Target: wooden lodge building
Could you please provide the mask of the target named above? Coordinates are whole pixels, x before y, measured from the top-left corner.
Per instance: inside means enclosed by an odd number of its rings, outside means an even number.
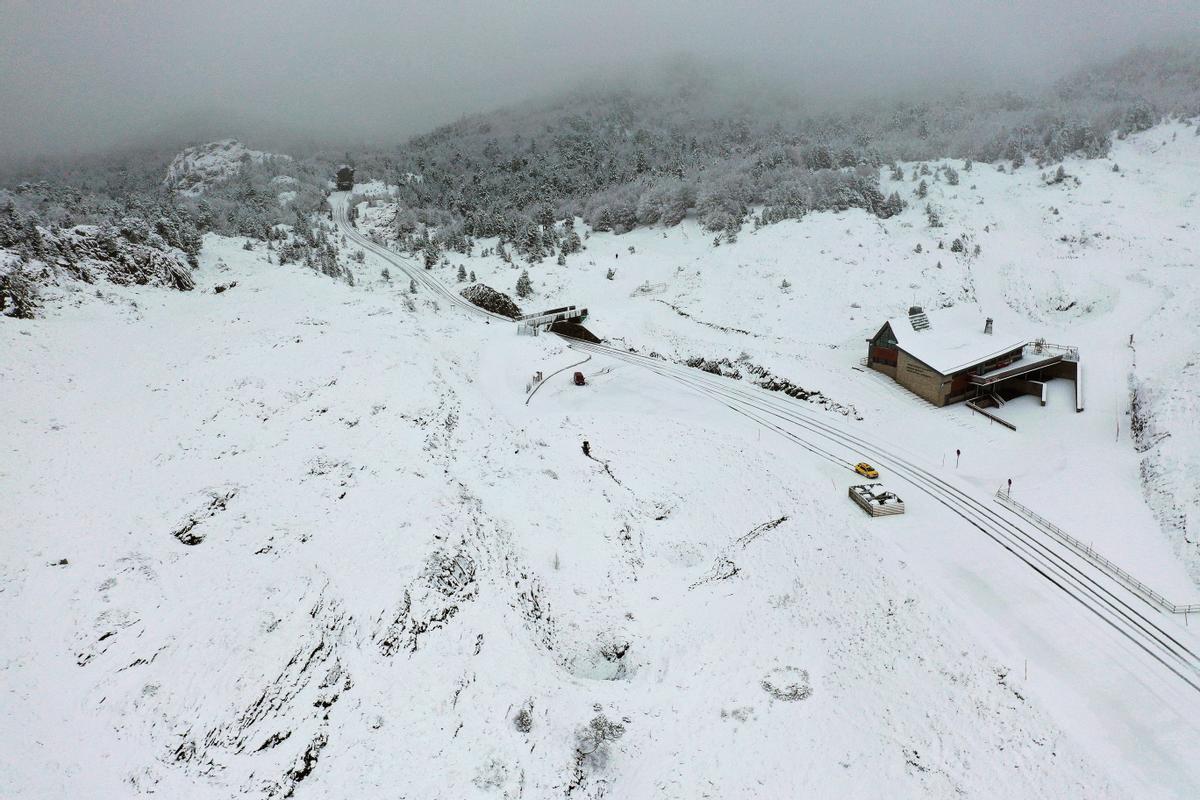
[[[936,406],[969,400],[972,406],[1000,406],[1013,397],[1023,394],[1039,395],[1045,405],[1045,381],[1060,377],[1076,381],[1077,410],[1082,410],[1078,349],[1031,340],[1024,332],[997,330],[991,318],[984,319],[968,308],[954,308],[928,312],[914,305],[905,317],[888,320],[868,342],[868,354],[864,365],[887,375],[906,388]]]

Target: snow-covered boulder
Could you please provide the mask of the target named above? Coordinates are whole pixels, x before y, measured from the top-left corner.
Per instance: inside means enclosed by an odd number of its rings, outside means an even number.
[[[516,320],[521,314],[521,310],[509,296],[483,284],[474,284],[465,288],[460,292],[461,296],[473,304],[488,311]]]
[[[245,163],[259,163],[271,158],[279,158],[291,160],[289,156],[273,154],[250,149],[236,140],[228,139],[187,148],[176,156],[169,166],[164,183],[165,187],[190,196],[200,195],[217,182],[237,174]]]

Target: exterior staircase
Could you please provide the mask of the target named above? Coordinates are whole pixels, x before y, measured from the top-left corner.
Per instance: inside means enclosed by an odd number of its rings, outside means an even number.
[[[932,328],[925,311],[920,311],[909,315],[910,322],[914,331],[922,331]]]

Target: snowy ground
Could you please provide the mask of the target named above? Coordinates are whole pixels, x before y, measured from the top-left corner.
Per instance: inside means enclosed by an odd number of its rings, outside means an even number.
[[[1196,269],[1200,238],[1196,217],[1200,180],[1200,139],[1194,126],[1170,124],[1116,143],[1110,160],[1066,162],[1066,173],[1077,179],[1049,186],[1033,165],[1008,175],[981,163],[961,173],[957,187],[929,177],[929,197],[915,197],[914,164],[904,164],[905,181],[884,181],[884,191],[899,190],[911,207],[898,217],[882,221],[857,210],[745,230],[736,244],[713,247],[713,237],[689,221],[674,229],[642,229],[621,236],[593,232],[565,268],[548,261],[529,270],[538,295],[524,303],[532,309],[572,303],[589,306],[591,330],[618,343],[679,358],[749,356],[752,362],[863,415],[864,425],[938,464],[962,449],[960,473],[991,492],[1013,478],[1014,496],[1181,602],[1200,602],[1200,548],[1195,544],[1200,490],[1196,398],[1200,385],[1195,356],[1200,344],[1193,318],[1199,291],[1184,277]],[[858,369],[867,338],[914,303],[928,308],[968,304],[995,318],[997,329],[1030,330],[1052,342],[1079,346],[1083,356],[1087,413],[1074,415],[1071,384],[1053,383],[1047,408],[1028,397],[1007,405],[1000,414],[1019,426],[1015,435],[965,408],[934,409],[881,375]],[[439,277],[452,284],[459,262],[483,282],[510,293],[520,271],[494,258],[452,258]],[[1134,449],[1129,427],[1131,374],[1148,388],[1155,428],[1148,453]],[[1147,457],[1160,493],[1147,505],[1140,476]],[[924,208],[927,202],[940,212],[943,228],[929,228]],[[950,252],[955,238],[965,241],[964,253]]]
[[[0,738],[0,796],[511,797],[1195,797],[1200,777],[1192,755],[1200,696],[951,513],[895,484],[910,506],[906,516],[870,521],[846,496],[848,472],[673,382],[619,360],[593,356],[581,389],[559,374],[525,405],[525,381],[584,358],[552,337],[525,338],[379,276],[383,263],[370,254],[353,288],[210,236],[194,294],[104,286],[70,294],[42,320],[0,325],[0,417],[9,423],[0,476],[7,532],[0,540]],[[567,267],[535,266],[536,304],[587,303],[596,333],[678,357],[740,355],[856,411],[861,418],[804,404],[842,426],[894,443],[936,468],[957,445],[965,459],[945,474],[984,497],[1011,475],[1016,496],[1173,595],[1196,592],[1141,495],[1138,461],[1118,397],[1129,368],[1128,332],[1172,329],[1160,311],[1162,280],[1196,243],[1183,224],[1200,146],[1181,125],[1117,145],[1118,174],[1107,164],[1069,164],[1081,187],[1041,187],[1031,170],[1004,176],[984,165],[930,191],[948,227],[930,232],[920,206],[886,223],[855,213],[769,227],[717,248],[694,228],[593,236]],[[877,375],[853,369],[877,323],[910,305],[976,298],[1000,326],[1022,318],[1044,326],[1046,338],[1082,347],[1090,408],[1077,416],[1058,385],[1048,408],[1005,406],[1019,433],[988,426],[961,408],[934,410]],[[1139,346],[1137,374],[1164,385],[1181,352],[1154,362]],[[484,258],[462,262],[502,290],[520,274]],[[983,248],[971,264],[935,247],[965,231]],[[1054,236],[1060,229],[1112,235],[1077,252]],[[1196,651],[1190,629],[1165,616],[1160,623]],[[1093,310],[1057,312],[1059,288]],[[1123,278],[1135,253],[1146,260],[1137,280]]]

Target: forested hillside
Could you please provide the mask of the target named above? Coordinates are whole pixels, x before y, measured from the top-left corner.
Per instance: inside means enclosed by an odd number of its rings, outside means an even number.
[[[188,270],[196,267],[204,233],[212,232],[280,243],[279,261],[302,261],[327,274],[341,276],[332,246],[320,231],[319,213],[325,206],[327,164],[313,158],[301,161],[264,154],[255,159],[235,148],[242,157],[214,166],[210,152],[198,159],[174,157],[166,151],[135,151],[54,167],[0,190],[0,314],[25,317],[37,314],[39,287],[64,278],[91,282],[100,276],[116,283],[159,284],[185,290],[193,286]]]
[[[1069,155],[1104,157],[1114,137],[1146,129],[1165,116],[1200,116],[1200,50],[1157,49],[1135,51],[1118,60],[1078,72],[1037,93],[934,94],[918,99],[807,101],[781,88],[787,81],[727,73],[692,62],[678,63],[621,84],[595,87],[466,118],[399,145],[362,149],[352,155],[360,180],[379,180],[385,188],[371,202],[389,204],[393,222],[385,229],[398,246],[436,263],[446,251],[468,252],[475,237],[496,237],[526,262],[569,255],[583,246],[571,221],[580,216],[593,230],[621,232],[643,225],[673,226],[692,214],[720,241],[734,240],[755,206],[757,226],[814,212],[859,208],[885,219],[924,196],[924,182],[960,180],[954,167],[905,175],[894,163],[948,157],[1003,164],[1009,169],[1044,168]],[[282,236],[280,224],[302,233],[286,253],[330,275],[337,274],[335,245],[316,232],[332,167],[346,155],[335,150],[281,155],[248,150],[237,142],[216,142],[181,153],[169,147],[7,170],[9,188],[0,190],[0,306],[6,314],[28,313],[31,304],[17,300],[33,284],[48,282],[76,262],[70,251],[45,242],[65,240],[57,232],[85,224],[96,228],[73,234],[181,252],[194,264],[201,234],[209,231],[269,240]],[[912,179],[913,193],[880,191],[882,169],[890,179]]]
[[[744,76],[721,75],[694,65],[678,66],[622,86],[600,90],[585,88],[557,99],[469,117],[418,138],[393,152],[360,155],[360,170],[395,185],[403,211],[397,234],[409,233],[423,223],[439,228],[437,236],[452,248],[461,236],[502,236],[528,257],[552,249],[537,239],[548,221],[581,216],[593,229],[621,231],[648,224],[673,225],[692,212],[713,232],[736,235],[751,206],[763,206],[762,223],[801,217],[808,212],[859,207],[885,218],[901,209],[902,198],[879,192],[879,168],[894,162],[948,157],[1044,167],[1072,154],[1101,158],[1108,152],[1112,137],[1146,129],[1166,115],[1200,115],[1200,58],[1193,50],[1137,50],[1120,60],[1073,74],[1040,94],[959,94],[913,100],[846,101],[833,111]]]

